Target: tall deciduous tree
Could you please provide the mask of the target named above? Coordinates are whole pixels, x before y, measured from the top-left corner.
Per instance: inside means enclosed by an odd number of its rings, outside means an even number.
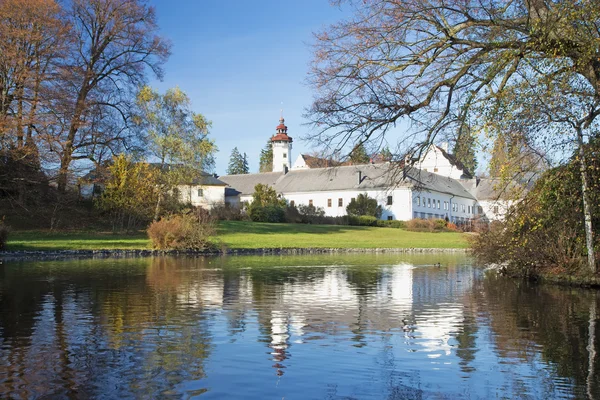
[[[455,131],[467,121],[478,121],[477,131],[494,131],[502,125],[497,117],[511,119],[513,114],[535,114],[535,108],[542,106],[544,98],[531,104],[521,103],[515,94],[526,94],[525,98],[534,99],[533,93],[552,99],[570,87],[569,96],[579,111],[565,118],[560,107],[546,108],[549,112],[544,114],[548,125],[571,126],[573,143],[581,149],[600,111],[596,104],[600,94],[600,32],[597,28],[600,17],[600,4],[594,1],[494,0],[434,0],[430,1],[406,0],[367,0],[363,2],[347,2],[358,9],[355,18],[333,26],[317,37],[311,82],[317,92],[316,100],[307,113],[317,131],[311,139],[337,151],[346,144],[379,139],[403,119],[411,122],[412,129],[400,140],[408,146],[426,148],[441,131]],[[559,91],[535,91],[535,85],[546,81],[547,88],[556,82],[565,83]],[[508,112],[487,112],[499,103],[509,104]],[[595,270],[593,263],[593,249],[588,248],[590,268]],[[520,110],[512,106],[511,101],[519,102]],[[552,144],[561,141],[554,134]],[[586,160],[581,156],[582,171]]]
[[[166,40],[157,35],[158,29],[154,9],[143,0],[73,0],[68,11],[69,21],[72,27],[75,43],[63,70],[63,77],[66,83],[59,88],[62,97],[69,100],[62,106],[63,125],[57,131],[55,139],[57,143],[53,150],[59,153],[60,165],[58,180],[59,189],[65,191],[69,169],[73,160],[89,158],[93,156],[92,150],[97,143],[105,147],[123,143],[128,130],[102,126],[107,114],[120,119],[125,126],[129,121],[129,110],[137,88],[145,82],[146,71],[150,70],[158,77],[162,77],[162,66],[169,54],[170,45]]]
[[[163,96],[147,86],[142,88],[137,97],[139,113],[134,119],[145,133],[148,153],[157,162],[157,166],[161,172],[160,183],[161,189],[155,206],[155,221],[160,216],[161,208],[162,194],[180,185],[189,184],[205,170],[211,170],[214,165],[214,154],[217,150],[213,140],[208,137],[211,124],[203,115],[191,111],[191,102],[187,95],[178,88],[169,89]]]
[[[55,121],[49,108],[52,99],[49,90],[59,77],[58,68],[70,43],[68,35],[69,28],[64,22],[61,7],[53,0],[2,0],[0,4],[0,151],[5,162],[0,168],[1,188],[5,194],[18,193],[19,203],[23,204],[28,186],[39,183],[40,169],[38,143],[48,132],[45,128]]]
[[[248,174],[249,170],[247,161],[246,154],[242,155],[239,151],[237,147],[234,147],[231,154],[229,163],[227,171],[228,174]]]
[[[260,155],[259,168],[259,172],[272,172],[273,168],[273,153],[272,142],[268,141],[264,149],[262,149]]]

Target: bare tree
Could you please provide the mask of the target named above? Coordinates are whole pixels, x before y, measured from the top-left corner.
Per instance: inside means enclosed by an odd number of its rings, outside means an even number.
[[[513,117],[510,113],[489,110],[516,99],[510,95],[524,93],[521,89],[532,86],[527,80],[554,82],[576,82],[579,89],[568,92],[580,110],[586,110],[578,119],[583,130],[591,129],[599,112],[594,102],[600,95],[600,4],[592,1],[498,0],[368,0],[360,2],[347,1],[356,11],[353,19],[335,25],[316,37],[315,54],[310,81],[318,94],[307,114],[316,132],[309,138],[324,147],[337,151],[368,141],[379,141],[400,121],[410,121],[411,129],[402,139],[412,150],[425,148],[442,132],[459,132],[466,121],[477,123],[476,130],[494,129],[502,126],[497,116]],[[549,121],[557,127],[564,123],[559,116]],[[592,269],[593,249],[588,249]],[[544,94],[556,98],[551,91]]]
[[[170,43],[156,34],[158,30],[154,9],[143,0],[74,0],[69,11],[69,20],[72,25],[75,44],[63,70],[63,83],[64,98],[69,99],[62,109],[63,124],[56,128],[54,150],[58,152],[60,164],[58,184],[60,190],[65,191],[71,161],[79,159],[92,158],[98,145],[110,146],[114,143],[123,144],[123,130],[111,131],[100,129],[97,123],[99,114],[106,114],[108,109],[120,116],[124,125],[129,123],[129,109],[137,88],[145,82],[146,71],[150,69],[157,77],[162,77],[161,65],[165,62],[169,54]]]

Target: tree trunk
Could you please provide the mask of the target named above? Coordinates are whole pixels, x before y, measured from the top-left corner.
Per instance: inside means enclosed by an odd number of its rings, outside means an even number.
[[[588,344],[587,349],[589,354],[588,361],[588,375],[586,380],[587,392],[589,399],[594,399],[593,390],[593,384],[596,380],[594,378],[595,370],[594,368],[596,352],[595,347],[595,335],[597,314],[596,309],[597,298],[594,294],[592,297],[592,301],[590,305],[590,311],[588,333]]]
[[[85,79],[76,101],[74,113],[72,117],[67,138],[61,158],[58,179],[58,188],[61,193],[66,192],[68,171],[72,160],[72,156],[75,149],[74,146],[75,137],[81,124],[81,119],[84,114],[87,95],[91,89],[87,83],[90,80],[91,74],[89,71],[85,74]]]
[[[589,191],[587,175],[587,165],[585,153],[582,128],[579,126],[576,128],[577,132],[577,137],[579,148],[579,164],[581,176],[583,209],[584,213],[585,224],[586,246],[587,250],[588,266],[592,273],[597,273],[594,246],[594,235],[592,223],[591,204],[589,196]]]
[[[155,210],[154,221],[158,221],[158,219],[160,215],[160,210],[162,199],[162,193],[161,191],[158,195],[158,197]]]

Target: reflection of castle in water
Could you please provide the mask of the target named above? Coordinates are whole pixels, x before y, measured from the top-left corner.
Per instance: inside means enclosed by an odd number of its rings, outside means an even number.
[[[461,330],[464,319],[464,304],[455,302],[473,286],[473,275],[466,275],[463,270],[459,281],[456,268],[415,267],[407,263],[380,267],[304,267],[296,269],[282,269],[279,276],[277,270],[265,271],[250,269],[229,275],[215,271],[206,279],[192,283],[184,290],[178,290],[178,301],[187,306],[208,309],[223,309],[229,319],[234,334],[240,331],[240,320],[249,323],[249,315],[255,316],[277,374],[283,375],[286,361],[291,355],[291,346],[326,335],[345,336],[356,346],[369,345],[365,341],[369,334],[379,332],[402,331],[405,344],[413,351],[427,351],[429,358],[438,358],[451,355],[451,337]],[[267,273],[275,276],[265,280]]]

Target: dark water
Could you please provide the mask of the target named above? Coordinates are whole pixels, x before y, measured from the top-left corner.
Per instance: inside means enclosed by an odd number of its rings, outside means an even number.
[[[425,256],[333,256],[305,257],[157,258],[149,259],[11,263],[0,266],[0,398],[134,398],[363,399],[600,398],[600,325],[596,317],[600,312],[599,296],[593,291],[540,286],[487,276],[464,256],[433,255]]]

